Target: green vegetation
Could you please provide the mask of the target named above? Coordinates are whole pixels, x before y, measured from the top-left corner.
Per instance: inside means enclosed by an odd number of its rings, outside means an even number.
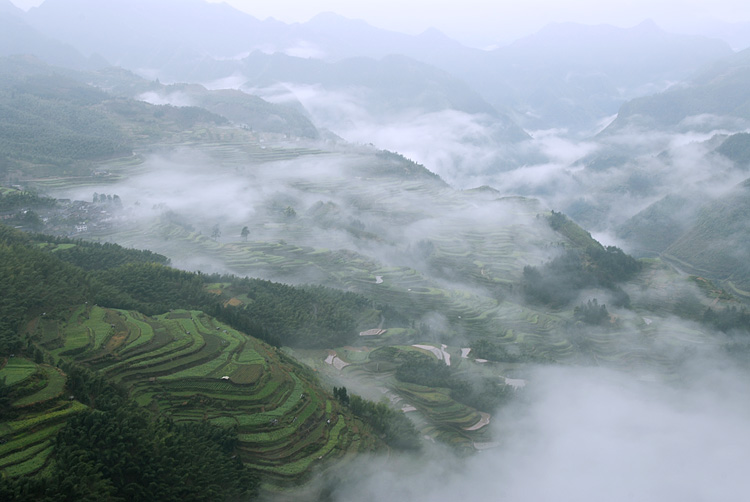
[[[750,333],[750,314],[744,309],[738,309],[735,305],[718,311],[710,308],[706,309],[703,315],[703,321],[711,326],[724,332],[739,332],[746,335]]]
[[[366,400],[356,395],[351,395],[346,399],[346,403],[354,414],[370,424],[377,433],[382,435],[383,440],[391,447],[402,450],[418,450],[421,446],[416,430],[411,421],[400,412],[393,410],[383,403],[375,403]],[[343,396],[347,396],[344,389]]]
[[[587,249],[589,248],[600,249],[603,247],[598,242],[591,237],[590,233],[585,230],[571,220],[564,214],[553,210],[547,217],[547,221],[552,229],[558,232],[568,239],[573,246],[580,249]]]
[[[0,368],[0,381],[4,381],[5,385],[11,386],[23,381],[31,376],[36,370],[36,365],[31,361],[21,357],[14,357],[5,361],[3,365]]]
[[[162,420],[156,421],[146,412],[119,402],[117,408],[106,407],[102,410],[88,410],[71,419],[56,437],[54,448],[54,461],[44,478],[17,478],[15,472],[5,469],[9,477],[0,480],[0,494],[3,500],[103,500],[116,499],[148,501],[153,500],[228,500],[251,493],[258,483],[233,455],[236,439],[229,431],[206,424],[175,424]]]
[[[664,252],[665,259],[675,261],[684,269],[691,273],[720,281],[741,295],[746,296],[750,293],[750,265],[742,253],[736,253],[736,249],[748,249],[750,238],[745,222],[750,211],[750,181],[745,181],[720,198],[702,206],[701,210],[691,226],[674,242]]]
[[[19,399],[12,404],[16,407],[23,407],[45,402],[60,396],[63,392],[65,383],[65,378],[57,369],[45,365],[41,367],[45,376],[45,382],[43,388],[34,393]]]
[[[591,325],[601,325],[607,322],[609,322],[610,316],[604,304],[600,305],[599,306],[598,299],[588,300],[588,302],[574,308],[574,315],[575,319]]]
[[[57,200],[47,197],[42,197],[32,192],[16,190],[9,190],[4,193],[0,192],[0,213],[9,212],[24,209],[31,209],[43,207],[53,207],[57,204]]]
[[[301,320],[320,330],[346,326],[345,336],[357,335],[353,312],[368,305],[358,296],[314,287],[301,290],[268,282],[186,273],[159,264],[163,257],[110,245],[78,243],[66,248],[66,242],[39,235],[28,236],[2,227],[1,249],[9,258],[3,265],[16,268],[2,277],[12,281],[24,280],[24,270],[37,274],[40,266],[47,267],[46,277],[38,304],[21,295],[30,284],[8,283],[20,293],[3,298],[9,329],[5,349],[22,351],[17,357],[6,358],[1,369],[3,411],[0,434],[10,446],[0,457],[8,482],[2,487],[12,500],[29,496],[43,500],[56,490],[72,498],[86,496],[85,490],[143,501],[172,496],[216,499],[253,487],[236,469],[262,473],[267,486],[300,482],[320,457],[332,460],[356,451],[379,447],[368,426],[337,405],[320,389],[313,374],[272,347],[200,311],[171,308],[180,305],[204,305],[240,324],[260,320],[274,326],[306,303],[313,316]],[[125,445],[139,445],[130,454],[142,470],[121,472],[103,460],[126,455],[117,451]],[[99,480],[94,484],[68,483],[61,474],[62,466]],[[153,477],[181,455],[190,459],[191,473],[170,466],[162,484]],[[262,307],[255,312],[224,304],[224,294],[241,295],[245,304]],[[90,258],[90,267],[77,267],[65,252],[79,247]],[[184,487],[185,492],[168,491],[175,477],[194,476],[197,484]],[[16,477],[42,470],[55,481],[45,485]],[[118,444],[102,444],[98,434],[117,429]],[[231,430],[239,434],[221,454],[210,441],[227,442]],[[232,454],[240,460],[208,466],[200,464]],[[26,355],[57,362],[60,368],[32,362]],[[300,344],[316,333],[300,326]],[[120,307],[140,304],[149,316]],[[192,457],[182,450],[190,444],[197,445]],[[174,448],[163,446],[167,438],[174,438]],[[135,487],[134,477],[146,483]],[[225,483],[223,475],[238,481]],[[275,302],[282,308],[275,310],[269,306]],[[79,472],[74,459],[82,462]]]
[[[2,112],[0,126],[0,156],[14,160],[44,164],[67,165],[76,160],[104,158],[128,153],[131,148],[130,142],[115,124],[95,108],[110,97],[103,92],[92,87],[83,85],[60,75],[13,76],[2,72],[0,76],[0,108]]]
[[[401,381],[419,385],[425,387],[450,389],[450,397],[456,401],[486,412],[492,412],[507,401],[511,395],[507,387],[496,379],[481,377],[471,377],[459,374],[456,370],[441,361],[435,360],[417,352],[407,352],[404,358],[395,373],[396,378]]]
[[[738,133],[730,136],[715,150],[741,166],[746,166],[750,165],[750,134],[746,133]]]
[[[565,306],[577,296],[580,290],[587,288],[602,287],[611,290],[614,296],[614,305],[625,306],[629,303],[628,295],[616,285],[633,277],[641,268],[639,262],[614,246],[603,248],[599,246],[589,246],[584,251],[570,250],[548,262],[540,269],[530,266],[524,268],[522,284],[525,296],[530,301],[557,307]]]
[[[163,139],[199,124],[213,125],[227,123],[226,119],[200,108],[191,107],[154,106],[146,103],[111,95],[87,83],[98,79],[91,75],[50,67],[34,59],[20,57],[0,58],[0,159],[4,159],[8,174],[22,171],[39,175],[88,175],[94,162],[112,158],[130,156],[135,146],[145,139],[152,141]]]
[[[0,225],[0,394],[0,498],[7,499],[217,500],[250,497],[259,483],[267,491],[295,486],[335,462],[378,449],[418,450],[424,437],[468,454],[493,441],[490,416],[520,393],[529,364],[574,363],[671,371],[676,362],[659,350],[648,351],[622,340],[647,339],[668,347],[705,343],[709,331],[698,324],[665,328],[649,317],[680,315],[729,333],[726,348],[747,350],[748,315],[734,297],[704,286],[693,296],[677,299],[669,287],[682,281],[653,263],[639,262],[614,247],[603,247],[575,222],[527,197],[502,198],[492,189],[454,191],[422,166],[394,153],[338,145],[330,151],[263,140],[255,126],[316,137],[303,115],[236,93],[213,93],[201,88],[150,83],[109,70],[91,78],[104,88],[117,88],[118,98],[77,82],[75,76],[55,78],[8,73],[0,89],[0,103],[41,131],[45,146],[1,144],[0,157],[12,171],[36,178],[37,186],[58,190],[86,187],[115,194],[118,179],[148,170],[148,153],[170,153],[189,142],[189,154],[207,158],[219,175],[251,169],[260,178],[282,160],[290,173],[310,167],[292,159],[333,160],[347,166],[331,175],[290,175],[276,194],[258,202],[247,221],[187,215],[164,209],[153,221],[130,226],[114,223],[84,233],[89,238],[152,246],[154,252],[38,234],[24,234]],[[11,189],[1,191],[0,204],[26,229],[40,226],[42,211],[54,207],[52,200]],[[156,107],[124,97],[145,91],[188,91],[214,112],[196,108]],[[198,255],[244,277],[172,270],[168,256],[179,264]],[[113,211],[124,205],[118,196],[95,193],[89,210]],[[573,301],[590,288],[610,309],[594,299],[573,308]],[[88,121],[96,131],[82,128],[79,137],[68,137],[76,121]],[[349,393],[343,384],[381,400],[377,403]],[[291,286],[252,277],[331,286]],[[218,128],[226,121],[213,113],[220,113],[245,126]],[[113,167],[111,174],[90,175],[93,166]],[[632,310],[625,310],[635,289],[643,291]],[[664,247],[679,240],[665,235]]]

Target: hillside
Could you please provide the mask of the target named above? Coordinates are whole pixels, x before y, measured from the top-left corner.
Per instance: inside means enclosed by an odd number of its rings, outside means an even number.
[[[49,64],[61,65],[81,69],[94,69],[108,64],[100,57],[85,57],[71,46],[63,43],[29,26],[25,20],[25,13],[6,0],[0,4],[0,57],[5,57],[13,55],[33,55],[43,60]]]
[[[268,103],[260,98],[238,91],[209,91],[201,86],[176,85],[168,86],[146,81],[124,70],[109,68],[94,72],[81,72],[47,65],[33,57],[14,56],[0,59],[0,141],[0,172],[17,179],[25,176],[87,174],[93,170],[93,163],[103,159],[130,157],[135,149],[149,146],[161,141],[179,143],[187,137],[221,135],[215,128],[229,124],[230,120],[255,134],[276,134],[294,138],[318,138],[317,128],[299,111],[290,107]]]
[[[575,128],[591,131],[599,120],[616,112],[622,103],[631,97],[659,91],[671,82],[684,79],[701,66],[731,55],[730,47],[722,42],[705,38],[667,33],[651,22],[647,21],[632,27],[622,28],[607,25],[589,26],[572,23],[558,23],[549,25],[538,32],[492,52],[488,68],[493,68],[496,72],[493,76],[485,70],[483,81],[467,78],[490,102],[512,106],[513,102],[488,88],[511,89],[516,102],[515,109],[531,115],[523,125],[527,127],[553,126]]]
[[[99,2],[50,0],[26,14],[27,22],[42,32],[72,45],[85,54],[99,52],[112,63],[167,80],[206,82],[235,76],[246,66],[236,60],[256,50],[331,63],[354,58],[380,59],[397,54],[443,70],[461,80],[499,112],[510,114],[527,129],[562,127],[589,132],[605,117],[613,115],[624,101],[664,89],[669,83],[682,80],[701,67],[732,54],[729,45],[712,38],[667,33],[650,21],[626,29],[607,25],[591,26],[572,23],[553,24],[510,45],[489,51],[466,47],[433,29],[414,36],[376,28],[364,22],[328,13],[321,14],[304,23],[284,23],[271,19],[261,21],[223,4],[166,1],[147,2],[153,17],[144,20],[129,8],[132,2],[109,2],[106,9]],[[170,29],[164,30],[155,19],[171,19]],[[137,26],[136,35],[124,26]],[[211,26],[223,26],[221,31],[212,30]]]
[[[222,338],[224,329],[252,334],[274,344],[315,371],[327,386],[345,386],[376,402],[385,394],[393,411],[403,410],[420,433],[468,455],[494,439],[488,423],[497,407],[513,400],[505,379],[522,378],[536,364],[605,361],[616,368],[636,364],[654,371],[670,371],[672,357],[657,349],[650,353],[620,343],[621,339],[654,329],[639,319],[643,312],[673,312],[678,307],[670,296],[646,303],[623,282],[662,281],[660,269],[639,272],[619,250],[602,247],[585,231],[559,213],[551,213],[534,199],[501,196],[494,189],[454,190],[421,166],[399,155],[367,147],[339,146],[323,150],[292,150],[279,144],[248,144],[246,132],[234,131],[238,139],[197,140],[188,148],[162,145],[133,165],[99,164],[113,176],[34,181],[36,186],[80,202],[82,208],[106,207],[112,217],[107,226],[94,226],[95,218],[78,236],[155,250],[180,268],[225,272],[295,284],[321,284],[351,293],[331,292],[203,275],[206,282],[198,291],[199,276],[138,264],[97,272],[102,284],[97,302],[123,322],[122,333],[134,333],[135,320],[153,324],[173,337],[168,362],[157,345],[129,360],[127,350],[110,360],[97,343],[69,337],[63,328],[49,332],[56,348],[95,367],[128,387],[141,404],[170,414],[212,417],[219,423],[230,423],[234,416],[221,401],[234,399],[232,378],[251,372],[256,383],[260,367],[241,369],[224,365],[240,342]],[[577,307],[593,296],[630,322],[592,330],[576,319]],[[96,261],[57,245],[55,255],[79,266]],[[88,201],[91,193],[119,193],[120,208]],[[552,299],[538,294],[540,284],[569,291]],[[427,378],[438,360],[449,368],[439,379]],[[77,318],[64,317],[64,325],[87,324],[86,314]],[[239,438],[240,447],[256,433],[246,430]],[[285,422],[285,438],[295,438],[294,428]],[[169,398],[175,391],[177,396],[203,395],[196,400]],[[203,179],[206,164],[211,164],[210,184]],[[629,301],[638,306],[639,314],[622,307]],[[217,377],[221,388],[205,387]],[[280,482],[287,478],[269,467]],[[177,319],[170,318],[169,309],[180,312]],[[666,345],[680,342],[668,335]],[[284,387],[298,385],[293,377]]]
[[[256,51],[243,60],[243,74],[247,80],[245,84],[249,88],[273,86],[279,84],[320,85],[327,89],[343,91],[349,88],[361,88],[372,94],[364,99],[380,102],[380,106],[370,106],[376,114],[410,106],[427,111],[435,111],[445,108],[472,114],[478,113],[497,115],[496,111],[484,100],[460,80],[443,71],[403,56],[388,56],[379,60],[364,58],[352,58],[334,63],[327,63],[320,60],[297,58],[280,54],[268,55]]]
[[[439,500],[457,498],[544,499],[563,492],[570,497],[657,500],[704,492],[720,499],[716,472],[741,479],[750,438],[746,437],[750,316],[749,164],[748,51],[733,55],[722,41],[666,33],[650,21],[631,28],[556,23],[507,47],[469,50],[435,30],[406,36],[329,13],[295,24],[255,19],[223,3],[201,0],[48,0],[24,14],[0,0],[0,27],[40,55],[0,55],[0,502],[43,501]],[[119,66],[50,65],[44,55],[49,43],[94,65],[100,54]],[[621,105],[619,117],[604,132],[591,136],[598,127]],[[687,466],[706,476],[697,487]]]
[[[717,148],[717,152],[733,161],[736,164],[741,167],[746,167],[750,166],[750,134],[746,133],[738,133],[730,136]]]
[[[668,195],[648,207],[631,218],[618,228],[618,237],[626,240],[637,255],[656,256],[663,252],[687,231],[692,226],[699,211],[701,204],[697,197],[677,195]]]
[[[180,427],[200,423],[213,425],[237,435],[229,452],[238,454],[249,470],[258,474],[268,488],[300,481],[316,466],[358,451],[370,451],[380,444],[365,425],[323,391],[313,373],[270,346],[231,326],[238,325],[270,340],[264,325],[277,334],[267,315],[286,316],[280,306],[294,293],[293,288],[251,283],[245,294],[258,295],[255,301],[259,307],[262,294],[275,308],[253,319],[233,310],[234,301],[222,305],[216,285],[207,284],[200,276],[172,271],[152,262],[164,261],[164,257],[105,246],[38,237],[30,238],[2,226],[3,286],[13,292],[2,301],[2,397],[6,400],[0,425],[0,462],[5,481],[32,474],[54,475],[64,449],[57,434],[66,434],[71,427],[82,427],[73,417],[90,415],[92,410],[110,413],[110,398],[135,403],[150,412],[132,411],[146,421],[162,417]],[[317,320],[332,329],[346,308],[341,300],[324,312],[324,291],[311,291],[302,299],[320,303]],[[227,325],[198,310],[167,310],[158,303],[161,295],[189,307],[207,301],[215,313],[231,322]],[[75,260],[75,249],[88,254],[87,266],[99,263],[91,272],[65,262]],[[165,313],[148,315],[116,308],[134,302]],[[147,432],[136,432],[138,440],[148,440]],[[43,274],[45,283],[34,280],[35,274]]]
[[[685,84],[652,96],[635,99],[622,106],[616,120],[601,134],[613,134],[628,127],[636,127],[641,129],[710,131],[723,127],[733,130],[740,128],[750,120],[750,101],[746,91],[750,76],[750,50],[746,49],[711,65],[696,74]]]
[[[750,200],[749,195],[750,183],[745,182],[729,193],[703,207],[693,225],[677,240],[664,251],[666,257],[677,261],[679,265],[699,274],[704,274],[722,281],[726,281],[745,296],[750,289],[750,271],[747,253],[749,240],[746,223],[750,208]]]

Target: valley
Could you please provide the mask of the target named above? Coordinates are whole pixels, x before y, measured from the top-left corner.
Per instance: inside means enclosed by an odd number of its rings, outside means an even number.
[[[147,5],[154,15],[133,25],[133,8],[118,0],[107,6],[86,0],[49,0],[27,12],[0,2],[0,500],[321,500],[450,500],[468,497],[495,500],[739,500],[747,454],[750,269],[748,263],[748,51],[702,35],[667,32],[650,20],[628,27],[557,22],[503,47],[467,47],[435,30],[407,36],[328,12],[301,24],[257,19],[226,4],[161,0]],[[175,21],[167,31],[159,15]],[[731,40],[744,40],[738,24]]]

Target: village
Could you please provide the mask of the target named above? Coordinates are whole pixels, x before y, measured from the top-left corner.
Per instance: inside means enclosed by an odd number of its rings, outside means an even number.
[[[0,187],[0,221],[21,230],[46,233],[52,235],[64,237],[82,237],[93,232],[111,229],[116,215],[122,210],[122,202],[117,194],[101,194],[94,193],[91,202],[66,199],[54,199],[42,196],[17,185],[12,187]]]

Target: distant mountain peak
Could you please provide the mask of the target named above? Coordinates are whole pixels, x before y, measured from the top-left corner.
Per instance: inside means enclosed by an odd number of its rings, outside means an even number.
[[[452,42],[456,42],[441,31],[434,27],[430,27],[418,35],[418,37],[426,39],[445,40],[451,41]]]
[[[664,31],[654,20],[650,19],[645,19],[645,20],[629,29],[629,30],[641,33],[663,33]]]

